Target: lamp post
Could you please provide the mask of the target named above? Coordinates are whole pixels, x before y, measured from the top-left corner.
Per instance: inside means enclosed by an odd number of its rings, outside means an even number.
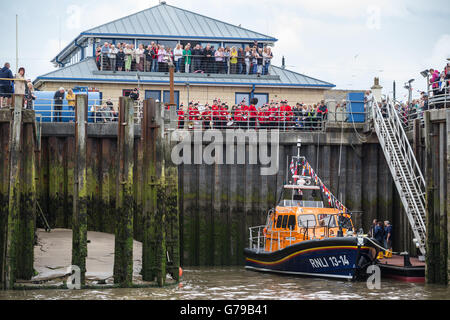
[[[189,105],[189,84],[190,86],[189,82],[186,82],[185,85],[186,85],[187,93],[187,105]]]

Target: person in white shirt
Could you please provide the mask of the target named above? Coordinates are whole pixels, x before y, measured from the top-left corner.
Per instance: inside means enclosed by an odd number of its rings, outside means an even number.
[[[180,67],[183,59],[183,47],[179,42],[173,52],[174,60],[176,68],[176,72],[180,73]]]
[[[135,50],[136,64],[136,69],[141,72],[144,71],[144,49],[143,44],[139,44],[138,48]]]
[[[108,56],[110,63],[111,70],[114,72],[116,71],[116,56],[118,52],[118,49],[113,45],[111,45],[110,52],[109,50]]]

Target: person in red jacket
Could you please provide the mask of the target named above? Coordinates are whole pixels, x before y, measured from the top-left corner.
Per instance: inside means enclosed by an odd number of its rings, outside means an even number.
[[[242,116],[240,124],[242,125],[239,125],[243,128],[248,128],[249,122],[249,110],[247,105],[245,104],[241,104],[240,111],[241,109],[241,116]]]
[[[253,98],[251,99],[250,100],[250,104],[247,108],[249,120],[249,128],[253,129],[256,128],[256,121],[258,113],[257,114],[256,104],[258,103],[258,99],[257,98]]]
[[[278,128],[279,118],[279,111],[278,107],[276,103],[272,103],[268,110],[269,112],[269,119],[270,127],[273,128]]]
[[[260,107],[258,111],[258,121],[259,125],[258,127],[262,129],[267,129],[269,113],[268,112],[268,106],[266,105],[264,105]]]
[[[183,103],[181,103],[180,107],[177,111],[178,117],[178,127],[179,129],[183,129],[184,127],[185,117],[185,113]]]
[[[213,128],[217,128],[219,127],[220,113],[220,108],[217,99],[214,99],[211,108],[212,112]]]
[[[220,109],[219,124],[220,122],[220,129],[222,129],[226,128],[227,118],[229,113],[228,111],[228,107],[226,103],[222,103],[222,104],[219,109]]]
[[[280,123],[284,130],[285,129],[290,128],[292,125],[292,119],[293,115],[292,108],[287,104],[287,100],[283,100],[285,101],[281,101],[280,112]]]
[[[194,106],[191,102],[190,105],[188,109],[189,121],[192,122],[197,121],[199,116],[198,106],[197,102]]]
[[[211,107],[207,104],[206,104],[203,111],[202,110],[201,115],[202,125],[203,129],[210,129],[211,127],[211,113],[212,115]]]
[[[243,115],[242,104],[239,104],[236,108],[234,112],[234,122],[235,122],[237,127],[243,127],[244,123],[243,122]]]

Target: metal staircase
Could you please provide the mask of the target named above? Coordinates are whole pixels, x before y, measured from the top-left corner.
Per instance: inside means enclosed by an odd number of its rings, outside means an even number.
[[[372,99],[372,114],[374,126],[388,165],[398,191],[415,238],[414,242],[419,249],[422,255],[425,255],[426,231],[425,218],[426,214],[425,207],[425,181],[403,128],[402,123],[394,106],[388,101],[380,107],[376,101]]]

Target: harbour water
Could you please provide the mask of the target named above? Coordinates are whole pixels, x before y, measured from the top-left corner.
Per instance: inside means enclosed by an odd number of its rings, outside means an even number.
[[[124,300],[130,299],[137,300],[207,300],[211,299],[242,300],[262,300],[266,299],[299,300],[319,300],[326,299],[353,300],[378,299],[407,300],[450,299],[450,287],[413,283],[406,283],[393,280],[382,279],[380,289],[368,289],[366,282],[355,282],[302,277],[298,277],[248,271],[241,267],[195,267],[197,268],[185,268],[181,283],[161,288],[106,289],[72,290],[26,290],[0,291],[0,300],[32,300],[36,299],[57,300],[107,300],[111,299]]]

